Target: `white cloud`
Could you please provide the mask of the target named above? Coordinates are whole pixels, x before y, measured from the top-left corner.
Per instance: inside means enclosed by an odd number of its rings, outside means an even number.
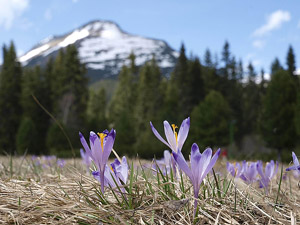
[[[49,21],[52,19],[52,13],[51,9],[47,9],[44,14],[44,18]]]
[[[261,40],[255,40],[255,42],[254,40],[252,44],[253,46],[254,47],[258,49],[262,49],[265,45],[265,41]]]
[[[295,72],[294,70],[294,75],[300,75],[300,68],[297,68]]]
[[[27,9],[29,5],[29,0],[0,0],[0,26],[4,26],[5,29],[10,29],[15,19],[21,15]]]
[[[278,10],[268,16],[266,23],[262,26],[254,31],[253,36],[259,37],[267,34],[273,30],[278,29],[279,29],[284,22],[286,22],[290,21],[291,17],[290,13],[288,11]]]

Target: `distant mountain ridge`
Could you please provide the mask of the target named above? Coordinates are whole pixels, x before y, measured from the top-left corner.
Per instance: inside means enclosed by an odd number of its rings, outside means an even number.
[[[134,53],[136,57],[136,64],[139,66],[152,59],[153,54],[163,72],[167,77],[175,64],[179,53],[173,49],[164,41],[130,34],[122,30],[119,25],[111,21],[96,20],[88,23],[64,35],[50,37],[41,41],[29,51],[19,58],[19,60],[23,66],[32,66],[39,65],[44,66],[50,57],[55,57],[60,49],[64,48],[73,43],[78,49],[81,62],[86,64],[91,83],[92,82],[105,78],[113,78],[117,76],[122,66],[129,63],[128,57],[130,53]]]

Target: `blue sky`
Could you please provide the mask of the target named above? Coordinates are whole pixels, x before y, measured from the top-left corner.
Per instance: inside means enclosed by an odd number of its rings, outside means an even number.
[[[166,40],[174,49],[179,49],[181,43],[184,42],[188,55],[193,54],[202,57],[206,48],[210,48],[211,52],[220,54],[225,41],[228,40],[231,46],[231,50],[236,57],[242,59],[245,64],[252,61],[258,72],[262,67],[268,72],[272,61],[278,56],[282,64],[285,64],[285,58],[289,44],[293,45],[296,55],[297,68],[300,67],[300,2],[289,0],[282,1],[266,0],[262,1],[258,0],[241,1],[235,0],[213,0],[209,1],[203,0],[154,0],[148,1],[140,0],[44,0],[0,0],[0,45],[7,44],[13,40],[20,55],[30,49],[39,41],[49,36],[64,34],[79,26],[96,19],[111,20],[119,24],[123,30],[131,33]]]

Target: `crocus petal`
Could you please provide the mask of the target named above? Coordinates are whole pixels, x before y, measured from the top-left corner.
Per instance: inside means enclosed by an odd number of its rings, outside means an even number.
[[[111,186],[112,188],[116,187],[116,182],[119,186],[118,180],[113,171],[106,165],[105,164],[104,178],[106,187],[107,186]]]
[[[227,165],[226,166],[229,173],[234,177],[235,177],[235,169],[233,165],[234,164],[232,164],[228,162],[227,161]]]
[[[191,169],[193,177],[194,182],[193,180],[192,182],[194,186],[195,190],[199,190],[197,189],[200,188],[200,185],[202,181],[200,178],[201,178],[201,169],[200,171],[201,163],[201,158],[202,156],[199,150],[199,148],[197,144],[195,142],[192,146],[191,153],[191,159],[190,157],[191,165]]]
[[[295,153],[293,151],[292,153],[293,161],[294,165],[299,166],[299,162],[297,157]]]
[[[193,179],[192,173],[190,169],[191,168],[189,168],[187,163],[182,154],[180,150],[178,153],[174,152],[173,151],[173,156],[179,167],[192,181]]]
[[[198,145],[195,142],[192,146],[191,151],[191,160],[190,158],[191,164],[191,169],[194,170],[199,162],[198,159],[202,158],[201,157],[201,153],[200,153]],[[196,159],[198,160],[195,160]]]
[[[172,157],[169,151],[167,150],[165,150],[164,153],[164,161],[165,165],[170,165],[171,163],[171,157]]]
[[[221,149],[218,149],[216,153],[214,154],[209,163],[207,167],[206,168],[206,169],[202,175],[203,178],[206,177],[207,174],[211,171],[217,160],[221,152]],[[202,155],[203,157],[204,152]]]
[[[103,147],[102,164],[103,165],[105,165],[108,160],[110,154],[112,150],[115,139],[116,133],[114,129],[112,129],[110,133],[107,136],[106,142],[105,143]]]
[[[263,166],[261,161],[258,161],[256,165],[256,167],[257,171],[262,178],[266,177],[265,176],[263,172]]]
[[[171,146],[165,141],[154,127],[151,121],[150,124],[152,131],[157,138],[163,143],[169,147],[171,150]]]
[[[92,174],[94,178],[100,182],[100,172],[98,171],[92,171]]]
[[[91,157],[100,171],[102,171],[101,165],[100,164],[102,155],[102,151],[100,141],[98,137],[95,133],[91,131],[90,134],[90,141],[91,153]]]
[[[120,171],[120,175],[119,177],[124,183],[125,184],[127,183],[128,175],[128,165],[127,160],[125,156],[123,156],[122,160],[122,164],[119,166],[121,167],[119,173]]]
[[[181,150],[184,143],[188,135],[190,126],[190,119],[189,117],[183,121],[179,130],[178,135],[178,141],[177,145],[179,150]]]
[[[201,178],[202,177],[204,177],[204,174],[210,162],[212,154],[212,150],[211,148],[207,148],[202,154],[201,159],[199,163],[200,164],[199,169]]]
[[[241,163],[236,163],[236,167],[237,171],[236,173],[236,177],[240,177],[243,172],[243,169],[241,165],[239,164]]]
[[[297,170],[298,170],[299,167],[300,169],[300,166],[293,165],[293,166],[286,168],[286,171]]]
[[[258,172],[257,170],[256,163],[252,162],[254,163],[251,163],[249,168],[248,171],[249,171],[248,174],[248,178],[250,181],[251,182],[257,181],[256,180],[257,172]]]
[[[124,184],[126,184],[128,177],[128,166],[127,161],[125,156],[123,156],[122,161],[122,163],[121,164],[117,158],[111,165],[114,171],[114,172],[119,179],[123,181]]]
[[[265,176],[270,179],[271,179],[272,176],[274,172],[275,166],[275,164],[273,160],[272,159],[270,163],[267,163],[266,167],[265,168]]]
[[[177,146],[176,142],[175,135],[170,125],[167,121],[164,121],[164,129],[165,135],[169,144],[170,144],[171,149],[176,152],[177,152]]]
[[[82,144],[82,146],[83,146],[85,150],[88,155],[91,155],[91,151],[84,137],[80,131],[79,134],[80,140]]]

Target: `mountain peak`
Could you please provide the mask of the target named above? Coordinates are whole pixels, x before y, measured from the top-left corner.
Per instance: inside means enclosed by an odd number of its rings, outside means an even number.
[[[136,63],[138,66],[143,64],[154,56],[158,62],[164,73],[168,73],[173,67],[178,56],[178,52],[174,51],[165,41],[133,35],[123,31],[119,26],[119,25],[111,21],[99,20],[95,20],[83,25],[64,35],[58,36],[52,36],[41,41],[38,44],[25,54],[19,58],[20,61],[24,66],[45,65],[49,57],[55,57],[59,50],[73,44],[78,48],[79,56],[82,63],[85,63],[88,69],[88,73],[93,74],[91,79],[100,79],[104,77],[114,76],[117,75],[123,65],[129,63],[128,56],[133,52],[136,56]]]

